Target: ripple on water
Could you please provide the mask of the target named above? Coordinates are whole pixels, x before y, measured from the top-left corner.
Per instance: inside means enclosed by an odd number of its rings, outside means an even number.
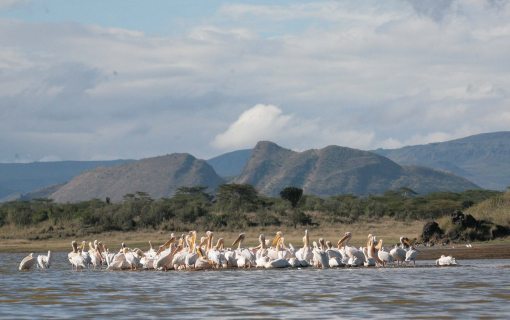
[[[3,268],[0,277],[0,313],[3,317],[22,319],[45,318],[65,318],[70,314],[82,318],[124,317],[130,318],[183,317],[204,318],[208,317],[264,319],[281,318],[366,318],[370,317],[385,318],[443,319],[458,318],[482,318],[487,317],[506,318],[510,311],[510,291],[507,270],[494,267],[510,264],[509,260],[491,261],[469,261],[454,269],[433,267],[434,261],[423,262],[415,268],[373,268],[337,269],[237,270],[182,272],[171,271],[167,272],[142,271],[110,272],[87,270],[79,272],[70,270],[66,254],[54,253],[54,264],[50,270],[33,270],[29,272],[18,272],[17,267],[24,255],[8,254],[0,255],[0,264]]]

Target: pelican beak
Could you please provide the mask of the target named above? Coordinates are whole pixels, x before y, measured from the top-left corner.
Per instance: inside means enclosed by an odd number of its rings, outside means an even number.
[[[234,246],[240,242],[242,238],[242,235],[238,235],[240,236],[234,241],[235,242],[231,245]]]
[[[411,246],[411,244],[407,239],[403,239],[403,242],[410,246]]]
[[[382,244],[380,241],[379,243],[375,248],[379,250],[380,248],[381,250],[381,244]]]
[[[346,235],[341,239],[339,240],[338,245],[343,244],[343,242],[347,240],[349,237],[350,236]]]
[[[281,237],[281,233],[277,233],[277,234],[271,245],[272,246],[273,246],[278,242]]]
[[[175,242],[175,237],[173,237],[163,245],[165,247]]]
[[[283,242],[283,238],[281,238],[278,242],[276,246],[279,247]]]
[[[80,245],[81,246],[77,248],[82,249],[84,247],[85,243],[86,242],[81,242],[83,243]]]
[[[165,246],[160,246],[159,250],[156,252],[155,256],[159,255],[159,254],[165,250]]]
[[[199,244],[199,247],[201,247],[205,245],[206,244],[207,244],[208,239],[206,236],[203,241]]]

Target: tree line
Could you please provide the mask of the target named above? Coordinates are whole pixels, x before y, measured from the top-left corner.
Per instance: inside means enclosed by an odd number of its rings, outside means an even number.
[[[455,210],[463,210],[486,199],[501,196],[503,192],[487,190],[468,190],[460,193],[450,192],[437,192],[424,195],[419,195],[411,189],[404,187],[394,190],[389,190],[380,195],[357,196],[352,194],[344,194],[326,198],[303,194],[303,189],[289,187],[282,190],[279,197],[269,197],[261,195],[252,184],[223,184],[218,187],[214,195],[206,192],[207,186],[179,187],[172,198],[152,199],[148,193],[142,191],[124,195],[122,203],[111,203],[109,198],[97,199],[75,203],[53,203],[51,199],[39,198],[28,201],[12,201],[0,205],[0,226],[11,225],[18,227],[36,226],[41,223],[56,225],[69,223],[93,232],[99,232],[119,230],[128,231],[144,228],[179,231],[183,230],[202,229],[229,230],[233,231],[255,226],[289,226],[308,225],[340,222],[349,223],[364,219],[373,219],[387,216],[399,220],[413,220],[436,219]]]

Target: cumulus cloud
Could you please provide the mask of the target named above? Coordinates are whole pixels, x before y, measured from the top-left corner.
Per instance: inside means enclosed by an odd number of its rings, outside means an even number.
[[[269,140],[280,144],[285,147],[290,147],[296,150],[300,150],[324,147],[331,144],[363,148],[368,147],[374,138],[374,132],[368,132],[364,133],[353,130],[342,131],[333,126],[326,124],[319,119],[302,119],[292,114],[288,115],[284,114],[281,109],[273,105],[268,105],[258,104],[242,113],[236,121],[232,123],[226,131],[216,136],[211,145],[219,149],[226,150],[233,150],[254,147],[258,141]]]

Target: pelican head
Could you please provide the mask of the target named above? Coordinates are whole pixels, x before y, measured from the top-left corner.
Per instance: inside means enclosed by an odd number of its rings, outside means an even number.
[[[326,244],[326,245],[328,249],[332,249],[332,245],[331,241],[327,241]]]
[[[160,249],[156,252],[155,256],[159,255],[159,254],[165,250],[165,246],[163,245],[162,245],[158,248]]]
[[[322,238],[319,239],[319,243],[322,251],[323,250],[325,249],[325,240]]]
[[[381,239],[378,244],[375,248],[379,250],[381,250],[383,245],[383,240]]]
[[[245,235],[246,234],[242,233],[238,235],[240,236],[236,239],[232,245],[232,247],[239,243],[242,243],[245,239]]]
[[[175,243],[176,240],[174,236],[172,236],[164,245],[163,243],[163,247],[165,247],[173,243]]]
[[[216,246],[215,247],[216,250],[219,250],[224,243],[225,241],[223,238],[219,238]]]
[[[274,246],[283,235],[284,234],[280,231],[278,231],[275,238],[272,243],[271,246]]]
[[[347,243],[349,242],[352,237],[352,236],[351,232],[346,232],[343,238],[339,240],[338,245],[339,247],[344,244],[343,243],[347,241]]]
[[[409,246],[411,246],[411,243],[410,243],[408,238],[407,237],[403,237],[403,240],[401,237],[401,243],[402,241]]]
[[[199,244],[199,247],[201,247],[205,245],[207,243],[208,239],[207,237],[201,237],[201,240]]]

